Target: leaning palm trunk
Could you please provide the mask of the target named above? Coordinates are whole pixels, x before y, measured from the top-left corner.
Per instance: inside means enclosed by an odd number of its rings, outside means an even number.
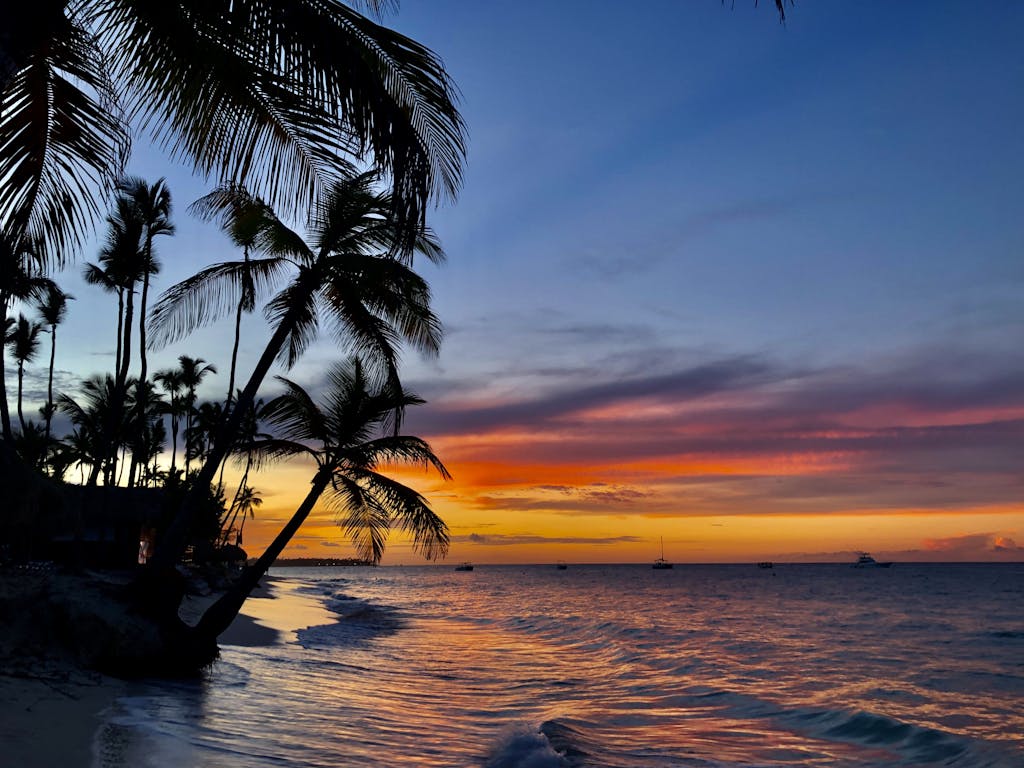
[[[227,629],[238,614],[245,601],[272,564],[279,556],[309,515],[318,500],[331,481],[332,472],[330,467],[322,467],[314,477],[309,492],[289,521],[254,565],[247,567],[240,578],[202,616],[195,629],[199,636],[213,640]]]
[[[307,274],[299,277],[298,282],[302,289],[296,292],[295,301],[284,316],[267,345],[246,385],[228,416],[219,429],[210,452],[190,487],[179,511],[164,535],[151,562],[155,569],[163,570],[172,568],[184,552],[187,542],[187,533],[192,524],[203,490],[210,486],[219,467],[226,457],[248,408],[253,405],[258,390],[284,345],[308,297],[314,293],[316,286],[314,278]]]

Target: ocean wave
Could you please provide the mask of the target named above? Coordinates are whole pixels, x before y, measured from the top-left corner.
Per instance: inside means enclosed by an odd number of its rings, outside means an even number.
[[[572,765],[563,753],[556,750],[543,730],[524,726],[511,728],[504,732],[491,752],[485,757],[484,768],[567,768]]]

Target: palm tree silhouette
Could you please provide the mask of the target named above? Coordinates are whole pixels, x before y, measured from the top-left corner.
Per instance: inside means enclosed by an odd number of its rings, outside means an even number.
[[[56,284],[42,274],[51,260],[42,242],[38,239],[22,238],[15,240],[0,230],[0,317],[5,323],[4,339],[6,335],[7,313],[13,301],[27,301],[40,298]],[[5,347],[0,349],[0,431],[4,440],[8,442],[13,440],[4,371]]]
[[[183,403],[186,417],[185,434],[185,472],[188,477],[191,457],[193,453],[190,449],[190,444],[194,439],[194,421],[196,413],[196,406],[197,388],[208,373],[216,373],[216,367],[201,358],[193,358],[182,354],[178,359],[182,386],[185,391]]]
[[[431,200],[457,193],[464,160],[464,125],[455,105],[455,90],[439,58],[424,46],[377,23],[340,2],[261,0],[243,3],[215,0],[199,3],[109,2],[105,0],[59,3],[48,1],[7,9],[0,41],[0,178],[0,216],[16,238],[29,231],[43,233],[53,245],[79,242],[96,214],[96,203],[121,175],[128,153],[130,132],[121,115],[129,115],[161,145],[203,175],[248,184],[281,208],[306,209],[355,163],[378,167],[390,176],[395,214],[410,247]],[[379,15],[392,4],[386,0],[355,2]]]
[[[190,211],[203,218],[213,218],[223,216],[222,227],[233,243],[243,250],[243,262],[238,266],[237,287],[239,297],[235,311],[235,324],[226,403],[229,410],[235,394],[235,383],[242,314],[254,311],[256,302],[256,289],[250,263],[250,253],[257,245],[273,214],[262,201],[252,197],[242,188],[236,185],[224,185],[192,204]]]
[[[177,443],[181,416],[185,414],[185,410],[181,396],[184,385],[183,378],[179,368],[161,370],[154,374],[154,380],[160,384],[169,397],[169,401],[165,405],[165,411],[170,418],[172,441],[172,457],[170,470],[173,474],[176,470]]]
[[[51,339],[51,346],[48,377],[47,400],[43,410],[45,421],[45,439],[48,444],[51,437],[51,423],[55,407],[53,399],[53,381],[55,358],[57,326],[63,322],[67,313],[67,302],[75,297],[65,293],[55,285],[49,287],[45,293],[37,302],[37,310],[43,323],[48,326]]]
[[[61,394],[58,399],[58,408],[70,418],[75,431],[74,442],[81,452],[75,463],[91,465],[86,484],[95,486],[102,471],[105,485],[114,485],[116,474],[116,455],[125,433],[124,410],[116,405],[117,384],[111,374],[90,377],[81,384],[83,405],[66,394]]]
[[[19,314],[17,322],[9,332],[6,338],[6,344],[17,363],[18,388],[17,411],[22,433],[26,433],[26,424],[23,414],[23,383],[25,363],[33,360],[38,352],[40,343],[38,337],[41,330],[41,325],[31,321],[23,314]]]
[[[292,366],[316,335],[322,320],[330,323],[341,346],[368,356],[383,376],[397,383],[398,344],[404,340],[425,354],[438,353],[442,327],[431,309],[428,283],[411,269],[412,255],[401,253],[401,229],[390,216],[390,196],[373,190],[374,175],[366,173],[338,184],[313,216],[309,243],[282,223],[267,206],[261,208],[264,218],[258,242],[262,258],[213,265],[169,289],[155,306],[152,314],[153,338],[166,344],[231,311],[236,305],[243,274],[251,274],[258,292],[290,272],[292,280],[271,299],[264,310],[274,326],[273,333],[197,478],[195,488],[207,487],[236,438],[243,417],[275,359]],[[151,563],[168,567],[183,552],[185,535],[195,506],[188,496],[181,511],[167,531]],[[415,250],[435,263],[442,263],[445,255],[430,230],[423,230],[415,241]],[[209,206],[228,223],[239,207],[227,199]]]
[[[263,462],[303,456],[313,459],[317,468],[307,494],[295,513],[255,564],[204,614],[196,628],[200,634],[215,638],[229,625],[251,591],[301,526],[326,491],[339,524],[351,540],[360,558],[379,563],[389,530],[396,525],[411,535],[414,550],[433,560],[447,553],[449,538],[446,524],[435,514],[421,494],[379,472],[383,465],[409,464],[434,469],[446,480],[451,476],[424,439],[393,433],[395,412],[425,401],[395,385],[393,379],[374,386],[359,358],[354,358],[329,370],[325,390],[318,404],[298,383],[279,377],[286,391],[267,405],[265,418],[279,436],[254,443],[253,449]]]
[[[170,220],[171,208],[171,195],[163,177],[151,185],[139,177],[128,177],[118,184],[119,193],[129,204],[132,215],[141,226],[141,237],[137,251],[138,271],[142,283],[139,312],[139,343],[140,363],[138,386],[142,386],[148,379],[146,316],[151,277],[159,272],[160,264],[156,256],[154,241],[158,236],[168,236],[174,233],[174,227]],[[127,485],[134,486],[136,473],[140,463],[144,464],[146,419],[145,414],[147,399],[137,393],[135,423],[144,430],[135,437]]]

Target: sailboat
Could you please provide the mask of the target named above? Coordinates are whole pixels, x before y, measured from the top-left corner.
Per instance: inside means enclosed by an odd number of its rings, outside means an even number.
[[[653,569],[673,569],[673,564],[664,559],[664,550],[663,537],[661,537],[661,557],[655,560],[652,566]]]

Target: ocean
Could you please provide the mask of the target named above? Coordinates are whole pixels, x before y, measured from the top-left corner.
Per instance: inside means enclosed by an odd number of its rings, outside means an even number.
[[[845,565],[677,565],[671,570],[653,570],[649,565],[479,566],[472,572],[455,572],[452,566],[274,569],[276,599],[251,601],[254,613],[285,631],[282,642],[264,647],[224,646],[221,659],[203,681],[134,684],[109,712],[98,734],[93,765],[97,768],[187,766],[199,768],[270,767],[426,766],[504,768],[613,768],[831,766],[925,766],[1021,768],[1024,764],[1024,565],[898,564],[891,569],[857,570]]]

